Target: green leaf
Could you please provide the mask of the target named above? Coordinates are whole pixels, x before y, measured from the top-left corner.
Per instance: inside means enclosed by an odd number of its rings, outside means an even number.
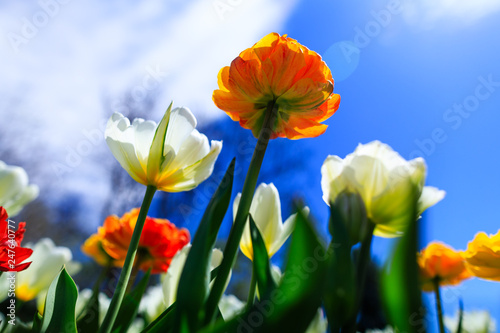
[[[130,325],[131,325],[137,314],[141,299],[147,287],[147,286],[151,272],[151,268],[143,277],[132,292],[126,295],[122,303],[113,327],[112,332],[115,333],[126,333]]]
[[[272,276],[268,253],[263,239],[260,232],[255,223],[253,217],[249,214],[250,226],[250,232],[252,241],[253,253],[253,274],[255,274],[257,282],[261,297],[265,297],[271,293],[276,287],[276,284]]]
[[[173,328],[174,320],[176,316],[176,303],[171,304],[165,311],[146,327],[141,333],[166,333],[170,332]]]
[[[150,148],[147,167],[147,174],[150,175],[158,174],[160,167],[165,159],[164,152],[165,143],[165,139],[168,127],[173,101],[169,106],[162,119],[158,125]]]
[[[40,315],[38,311],[37,311],[34,317],[32,327],[31,333],[36,333],[40,332],[42,324],[42,319],[44,318]]]
[[[412,213],[408,214],[410,220],[407,229],[394,250],[392,258],[385,269],[382,275],[382,284],[383,300],[388,318],[393,327],[403,332],[414,333],[421,332],[425,324],[424,318],[425,312],[422,305],[418,271],[417,257],[418,247],[418,222],[416,218],[413,218],[417,215],[416,198]]]
[[[78,332],[97,332],[99,327],[99,320],[100,306],[98,296],[99,298],[99,291],[96,287],[86,305],[82,315],[78,318],[77,322]]]
[[[321,304],[321,297],[324,290],[325,274],[325,263],[327,256],[324,246],[320,242],[311,222],[304,215],[300,209],[297,214],[296,226],[292,236],[288,260],[281,284],[273,291],[242,314],[226,323],[220,321],[212,327],[207,327],[199,332],[208,333],[241,332],[264,333],[287,332],[305,332]]]
[[[40,333],[62,332],[69,333],[76,333],[77,331],[76,326],[75,307],[78,295],[77,288],[73,280],[67,272],[64,266],[61,271],[51,284],[48,290],[45,302],[44,313]]]
[[[180,332],[181,321],[189,323],[190,331],[196,331],[200,323],[203,319],[204,313],[203,308],[209,291],[210,271],[210,266],[212,253],[220,226],[230,203],[234,172],[235,160],[234,158],[228,168],[225,175],[207,207],[192,242],[192,246],[187,257],[181,276],[177,292],[177,309],[176,332]]]
[[[355,269],[351,257],[351,250],[352,248],[348,231],[346,227],[349,223],[336,204],[332,203],[330,207],[330,230],[332,237],[328,252],[327,269],[327,275],[323,299],[328,320],[333,332],[338,332],[338,328],[342,327],[347,323],[348,319],[353,317],[356,307],[356,282]]]

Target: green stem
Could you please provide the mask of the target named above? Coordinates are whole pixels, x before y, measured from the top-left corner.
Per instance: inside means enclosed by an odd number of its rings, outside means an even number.
[[[440,293],[440,288],[439,284],[441,278],[437,277],[433,280],[434,290],[436,298],[436,307],[438,319],[439,327],[439,332],[441,333],[445,333],[445,331],[443,319],[443,312]]]
[[[152,201],[154,194],[156,191],[156,187],[149,185],[147,188],[144,198],[134,230],[121,273],[107,313],[99,330],[99,333],[110,333],[117,315],[124,296],[127,284],[130,277],[139,242],[150,205]]]
[[[225,247],[223,260],[222,261],[216,278],[208,299],[206,311],[205,322],[207,324],[213,320],[215,316],[218,303],[224,291],[225,286],[229,273],[235,262],[240,241],[248,216],[250,207],[253,197],[262,163],[275,121],[277,117],[278,107],[274,101],[268,104],[263,124],[249,167],[243,187],[240,201],[234,222],[232,227]]]
[[[376,226],[374,223],[369,222],[369,229],[365,238],[362,242],[358,258],[356,270],[357,280],[357,287],[356,304],[353,312],[350,319],[346,323],[344,327],[342,328],[342,332],[356,332],[356,323],[358,315],[359,309],[360,309],[364,293],[364,289],[366,281],[366,277],[371,257],[371,246],[373,238],[373,232]]]
[[[254,272],[252,268],[252,273],[251,280],[250,284],[248,297],[247,302],[247,309],[249,309],[253,306],[256,292],[256,277]]]

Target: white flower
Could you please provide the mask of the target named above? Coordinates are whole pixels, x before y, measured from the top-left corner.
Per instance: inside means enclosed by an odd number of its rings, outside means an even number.
[[[491,333],[496,332],[496,323],[494,319],[490,315],[487,311],[472,311],[468,312],[464,312],[462,320],[462,333]],[[448,330],[452,332],[456,332],[458,328],[459,316],[458,313],[453,317],[444,316],[444,322],[445,326]]]
[[[242,312],[245,308],[245,304],[234,295],[223,295],[220,300],[218,306],[221,313],[222,317],[225,321],[229,321],[234,317]]]
[[[417,209],[419,213],[443,199],[445,192],[434,187],[424,186],[426,175],[426,167],[425,162],[421,157],[408,161],[403,158],[389,146],[378,141],[374,141],[364,145],[360,144],[352,154],[347,155],[345,159],[335,156],[328,156],[322,167],[322,182],[323,198],[326,203],[334,202],[337,196],[344,190],[355,191],[359,193],[365,204],[368,218],[377,225],[373,234],[384,237],[393,237],[400,236],[405,229],[413,211],[414,199],[418,198]]]
[[[266,184],[262,183],[257,188],[250,207],[250,214],[254,220],[256,225],[260,232],[266,246],[269,257],[271,257],[280,249],[292,232],[294,228],[296,214],[291,215],[284,223],[282,221],[280,200],[278,191],[273,184]],[[249,219],[247,220],[240,243],[240,249],[244,255],[253,261],[253,250],[251,238]],[[235,218],[242,193],[238,193],[233,204],[233,219]],[[304,213],[308,214],[309,210],[306,206]]]
[[[139,310],[142,314],[143,313],[148,323],[155,320],[166,308],[163,295],[163,286],[160,284],[148,288],[145,293],[141,299]]]
[[[4,162],[0,161],[0,206],[4,207],[10,217],[15,216],[27,204],[35,199],[39,193],[39,188],[35,185],[28,185],[28,177],[24,169],[20,167],[6,165]]]
[[[80,268],[78,263],[72,262],[72,254],[69,248],[63,247],[56,247],[52,240],[48,238],[42,238],[35,245],[28,244],[25,246],[33,249],[33,253],[29,259],[33,261],[28,269],[17,273],[16,282],[16,297],[23,301],[28,301],[37,297],[43,300],[45,294],[53,280],[57,276],[64,265],[70,275],[76,274]]]
[[[166,273],[161,275],[161,282],[163,290],[163,297],[165,309],[172,305],[176,300],[177,290],[181,274],[189,252],[191,248],[191,244],[188,244],[175,254],[168,269]],[[213,249],[212,252],[210,270],[212,270],[220,265],[223,257],[222,251],[218,249]],[[231,274],[229,275],[227,280],[226,287],[229,282]]]
[[[196,119],[188,108],[177,108],[171,111],[171,105],[159,124],[141,119],[135,119],[131,125],[129,119],[118,113],[114,113],[108,122],[105,134],[106,141],[116,159],[132,178],[141,184],[154,186],[160,190],[168,192],[179,192],[193,189],[211,175],[214,164],[222,147],[222,141],[212,141],[210,146],[207,137],[196,130]]]

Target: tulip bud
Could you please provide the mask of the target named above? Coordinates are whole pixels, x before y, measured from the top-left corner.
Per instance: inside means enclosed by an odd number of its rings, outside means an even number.
[[[337,210],[338,214],[346,228],[352,245],[360,242],[368,236],[369,229],[367,215],[365,205],[359,193],[354,190],[346,189],[339,194],[331,205],[335,209]],[[331,222],[329,228],[330,233],[333,233],[333,227]]]

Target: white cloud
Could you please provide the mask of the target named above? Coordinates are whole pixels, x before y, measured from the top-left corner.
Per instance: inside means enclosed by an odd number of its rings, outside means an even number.
[[[33,146],[46,160],[37,167],[44,178],[39,180],[49,182],[58,177],[53,169],[53,162],[67,165],[69,151],[76,150],[83,141],[88,141],[82,131],[100,128],[113,109],[123,108],[123,94],[131,89],[140,104],[144,93],[153,91],[159,95],[157,110],[151,110],[151,118],[158,120],[172,99],[177,106],[184,105],[190,107],[201,122],[225,115],[212,104],[211,95],[216,86],[218,70],[227,64],[245,48],[249,47],[268,32],[280,31],[297,0],[270,0],[112,1],[41,0],[37,2],[9,2],[0,4],[0,47],[2,51],[0,70],[4,84],[0,88],[0,117],[9,120],[10,132],[28,133]],[[93,178],[97,182],[104,181],[96,176],[105,174],[92,158],[92,154],[105,148],[103,141],[90,146],[91,151],[68,173],[61,190],[78,184],[80,193],[90,193],[95,184],[78,180]],[[100,202],[99,195],[93,195],[94,202]],[[25,156],[27,164],[33,157]],[[101,195],[106,196],[106,191],[99,191]]]
[[[404,15],[409,23],[416,24],[426,28],[432,28],[437,23],[444,20],[453,22],[456,26],[465,26],[473,23],[483,18],[500,10],[500,1],[496,0],[478,0],[474,1],[466,0],[406,0],[404,3]]]

